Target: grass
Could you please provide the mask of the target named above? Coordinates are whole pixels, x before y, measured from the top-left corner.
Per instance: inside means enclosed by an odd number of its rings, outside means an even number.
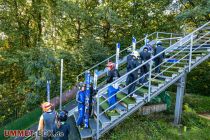
[[[117,116],[120,114],[115,110],[113,111],[110,112],[110,111],[105,112],[106,115],[110,118],[112,116]],[[108,102],[106,100],[101,106],[102,110],[106,110],[109,106]],[[99,102],[103,102],[105,100],[102,96],[99,100],[101,101]]]
[[[154,79],[154,77],[151,81],[152,85],[157,85],[158,87],[159,84],[163,84],[165,82],[162,80]]]
[[[182,117],[182,125],[178,126],[174,126],[172,122],[174,118],[173,112],[174,105],[171,112],[164,112],[150,115],[146,116],[141,116],[136,113],[132,115],[126,119],[106,135],[102,137],[102,140],[129,140],[127,139],[134,140],[190,140],[210,140],[210,121],[202,118],[198,116],[197,112],[209,112],[210,108],[209,104],[210,102],[210,97],[208,97],[197,95],[189,95],[187,94],[184,99],[184,109]],[[173,104],[175,104],[175,94],[170,92]]]
[[[173,66],[169,68],[165,66],[164,67],[163,65],[162,70],[165,70],[166,69],[169,71],[174,71],[178,72],[179,69],[183,67],[175,67]],[[167,68],[168,68],[169,69],[167,69]]]
[[[170,77],[174,74],[175,74],[179,72],[171,71],[166,71],[162,73],[164,74],[162,75]]]
[[[145,96],[143,95],[148,93],[148,88],[144,87],[142,87],[136,90],[136,94],[140,96]],[[137,86],[136,88],[138,88]]]
[[[208,96],[204,96],[192,94],[186,94],[184,98],[184,103],[189,105],[189,107],[194,109],[197,113],[210,113],[210,97]]]
[[[184,67],[186,65],[186,63],[182,63],[182,62],[180,62],[173,65],[173,63],[169,63],[169,62],[164,63],[163,66],[172,66],[172,67]],[[173,66],[172,66],[173,65]]]
[[[135,104],[136,103],[134,98],[130,97],[128,97],[124,99],[120,102],[122,102],[128,105],[129,104]],[[117,96],[118,101],[125,97],[127,95],[123,93],[118,93]]]

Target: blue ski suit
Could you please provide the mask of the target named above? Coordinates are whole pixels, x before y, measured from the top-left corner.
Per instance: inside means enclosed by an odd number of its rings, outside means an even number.
[[[85,107],[85,91],[80,91],[77,93],[76,100],[78,104],[78,109],[79,115],[78,119],[76,123],[77,126],[82,125],[84,117]]]
[[[116,89],[112,86],[109,86],[108,89],[108,97],[112,97],[109,99],[108,100],[109,107],[110,106],[112,106],[111,108],[108,110],[113,110],[114,109],[116,105],[113,104],[115,104],[117,101],[116,93],[120,90],[118,89],[120,88]],[[114,106],[113,106],[112,105],[114,105]]]
[[[117,99],[116,100],[116,95],[112,97],[111,97],[114,93],[115,95],[119,89],[115,89],[111,84],[108,88],[107,93],[108,91],[108,97],[110,97],[112,98],[108,99],[108,102],[109,106],[114,105],[112,104],[116,103]],[[113,82],[115,78],[119,78],[120,76],[120,75],[117,69],[112,69],[112,70],[108,72],[107,83],[112,83]],[[112,110],[116,107],[114,106],[109,109]]]

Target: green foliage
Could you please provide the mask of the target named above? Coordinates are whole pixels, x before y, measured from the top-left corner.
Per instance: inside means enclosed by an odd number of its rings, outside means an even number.
[[[138,40],[146,33],[151,33],[156,31],[179,32],[181,23],[175,19],[177,12],[165,13],[172,1],[164,0],[160,1],[154,0],[129,0],[103,1],[102,5],[98,1],[56,0],[58,1],[40,0],[0,0],[0,32],[5,32],[6,38],[0,41],[0,107],[0,119],[1,125],[8,120],[18,118],[37,107],[40,103],[46,99],[46,80],[51,80],[51,97],[55,96],[59,93],[60,65],[60,59],[64,58],[64,76],[63,89],[70,89],[75,83],[76,77],[79,73],[99,62],[108,56],[114,53],[115,49],[115,44],[120,41],[122,49],[130,45],[132,36],[135,36]],[[189,80],[193,82],[188,83],[190,91],[195,90],[201,90],[206,95],[209,93],[207,89],[209,81],[208,77],[197,77],[195,80],[201,79],[199,86],[195,86],[194,80]],[[203,16],[209,9],[202,7],[207,5],[202,2],[199,8],[203,10],[201,14],[203,20]],[[209,75],[207,69],[202,68],[198,71],[202,71]],[[196,72],[189,77],[196,77]],[[189,7],[181,9],[184,12]],[[204,85],[200,84],[204,81]]]
[[[198,95],[194,95],[188,94],[186,95],[185,95],[184,99],[184,103],[186,103],[189,105],[187,106],[194,109],[192,110],[194,110],[198,113],[209,113],[210,111],[210,107],[209,105],[210,101],[210,97]]]
[[[152,114],[147,116],[140,116],[136,114],[132,115],[101,139],[112,139],[110,140],[120,139],[124,140],[131,139],[146,139],[151,140],[156,139],[169,140],[167,139],[174,140],[186,140],[193,139],[191,140],[204,139],[208,139],[210,135],[209,133],[210,127],[210,121],[202,118],[200,117],[186,105],[185,107],[186,109],[183,113],[182,121],[182,125],[178,127],[177,127],[172,124],[173,118],[173,111],[171,114],[165,113]],[[184,127],[186,127],[187,131],[184,130]]]
[[[25,129],[31,125],[33,121],[34,122],[37,121],[39,118],[42,112],[41,108],[36,108],[38,109],[33,110],[35,111],[29,112],[27,114],[20,118],[16,120],[11,123],[8,124],[3,127],[0,128],[0,139],[4,139],[4,130],[21,130]]]
[[[209,96],[210,94],[210,81],[209,83],[210,79],[210,70],[209,72],[210,66],[210,58],[209,60],[203,63],[196,68],[194,69],[188,74],[187,79],[187,88],[186,86],[187,91],[185,92],[189,93],[193,93],[197,94],[200,93],[198,94]]]
[[[177,17],[178,20],[183,21],[189,25],[188,27],[186,26],[188,30],[193,27],[198,27],[199,25],[204,23],[210,20],[210,14],[209,16],[210,10],[210,1],[208,0],[193,0],[195,1],[189,0],[181,0],[176,2],[180,5],[180,11],[181,11]]]

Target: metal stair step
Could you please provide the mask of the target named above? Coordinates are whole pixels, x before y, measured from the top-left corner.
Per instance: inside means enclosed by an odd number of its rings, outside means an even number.
[[[123,93],[119,93],[118,95],[117,93],[117,97],[118,101],[122,99],[124,100],[120,101],[121,104],[128,109],[132,108],[136,103],[136,102],[135,98],[131,97],[129,97],[129,96],[124,99],[123,99],[126,95],[127,97],[127,95]]]
[[[175,54],[179,52],[179,54],[186,54],[190,53],[190,50],[186,51],[187,50],[183,51],[180,51],[182,52],[176,51],[174,51],[169,54]],[[197,54],[206,53],[205,49],[204,51],[198,50],[199,51],[196,50],[191,53],[193,54]]]
[[[123,105],[122,105],[118,103],[116,106],[116,109],[120,115],[121,115],[127,112],[126,106],[125,108]]]
[[[103,128],[110,124],[111,122],[111,121],[104,113],[100,115],[99,120],[101,124],[102,129]],[[97,118],[97,108],[94,108],[94,113]],[[99,113],[103,112],[102,111],[100,107],[99,109]]]
[[[184,58],[189,58],[189,55],[186,56],[185,54],[179,54],[177,55],[172,58],[169,58],[172,56],[170,55],[169,55],[165,58],[167,59],[177,59],[178,60]],[[205,55],[209,52],[206,51],[206,53],[198,54],[192,54],[192,59],[196,59],[196,57],[204,55]]]
[[[164,85],[165,81],[164,80],[160,80],[156,78],[154,79],[153,77],[151,80],[151,85],[157,86],[160,87]]]
[[[173,78],[178,75],[178,72],[170,71],[167,71],[163,72],[163,74],[164,76],[168,76]]]
[[[152,77],[156,77],[161,79],[167,82],[171,80],[171,77],[165,76],[161,74],[162,75],[152,74]]]
[[[111,119],[111,121],[115,120],[120,114],[115,110],[117,109],[115,109],[111,111],[107,110],[105,113],[107,117]],[[103,111],[109,108],[109,105],[107,101],[104,100],[106,99],[104,97],[100,97],[100,103],[104,101],[106,102],[103,103],[99,106],[101,107]]]
[[[92,135],[94,135],[95,134],[97,129],[97,125],[96,118],[90,118],[89,121],[90,128],[92,131]],[[99,129],[102,129],[102,126],[100,122],[99,125]]]
[[[173,66],[169,68],[169,67],[166,66],[163,66],[161,67],[161,70],[164,70],[167,69],[168,71],[179,71],[180,69],[183,69],[182,67],[175,67],[175,66]],[[168,69],[167,68],[168,68]]]
[[[160,87],[153,85],[151,85],[151,92],[153,92],[158,91],[156,90]],[[148,90],[148,84],[144,86],[147,88]],[[149,93],[149,89],[148,92],[146,93]]]
[[[78,128],[80,135],[81,139],[84,139],[92,137],[92,132],[90,128],[82,128],[84,129]],[[74,112],[74,114],[75,122],[76,122],[79,116],[78,112]]]
[[[144,100],[144,96],[141,96],[135,93],[134,93],[132,97],[135,98],[137,103],[143,100]]]
[[[117,110],[119,114],[123,114],[126,110],[127,112],[126,108],[119,103],[118,103],[115,108],[115,110]],[[104,99],[105,98],[108,98],[108,95],[107,94],[103,94]]]
[[[152,86],[153,84],[156,85],[163,84],[165,81],[157,79],[158,78],[152,78],[151,80]]]
[[[140,96],[144,97],[144,95],[148,93],[148,88],[146,87],[142,87],[138,89],[137,89],[136,94]],[[138,85],[136,88],[138,88],[138,86],[140,87],[142,85]]]
[[[185,67],[187,64],[182,62],[177,62],[175,64],[174,63],[167,62],[163,64],[162,66],[171,66],[172,65],[176,67]],[[173,64],[174,64],[174,65]]]

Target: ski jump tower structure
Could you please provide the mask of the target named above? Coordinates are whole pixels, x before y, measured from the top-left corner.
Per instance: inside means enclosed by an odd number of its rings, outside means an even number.
[[[90,129],[85,129],[79,130],[81,139],[91,138],[98,139],[104,134],[124,120],[126,118],[132,114],[145,104],[158,95],[163,91],[173,84],[177,85],[176,101],[175,110],[174,123],[179,124],[181,120],[182,108],[185,86],[187,74],[193,69],[206,60],[210,57],[210,22],[207,23],[185,36],[178,34],[173,33],[157,32],[151,34],[146,37],[151,40],[150,44],[155,46],[156,40],[161,40],[165,49],[164,51],[154,56],[150,59],[131,71],[126,73],[126,60],[128,55],[127,50],[128,48],[120,51],[120,46],[118,42],[116,46],[117,53],[113,55],[89,69],[88,70],[92,73],[94,81],[94,87],[97,87],[99,89],[96,97],[96,105],[94,108],[94,118],[90,118]],[[149,64],[148,81],[142,85],[137,86],[134,92],[127,94],[127,89],[129,85],[127,85],[125,83],[127,76],[134,71],[140,69],[144,66]],[[121,77],[113,82],[109,84],[105,84],[105,78],[108,71],[104,70],[105,65],[108,61],[112,61],[116,63],[118,71],[120,71]],[[108,86],[118,83],[120,86],[120,90],[116,94],[118,101],[113,105],[117,107],[116,108],[114,113],[108,110],[113,106],[109,107],[107,102],[110,97],[107,96],[107,92]],[[163,53],[165,53],[166,59],[160,64],[161,68],[161,72],[157,74],[154,72],[155,68],[153,62],[155,58],[156,58]],[[145,38],[137,42],[133,37],[132,46],[128,46],[132,49],[130,50],[135,50],[140,51],[140,47],[144,46]],[[70,111],[70,115],[73,114],[76,120],[78,116],[77,108]],[[85,72],[84,72],[77,76],[77,81],[81,80]],[[139,81],[142,77],[141,75],[137,80],[130,84],[130,85],[134,83]],[[133,97],[128,96],[133,93]]]

